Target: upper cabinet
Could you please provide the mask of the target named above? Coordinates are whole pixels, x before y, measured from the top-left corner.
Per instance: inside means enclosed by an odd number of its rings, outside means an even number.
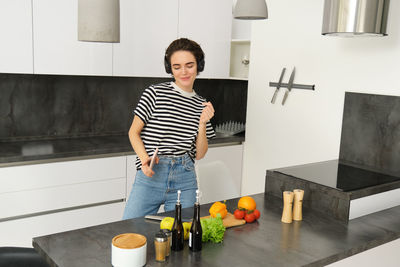
[[[32,23],[31,0],[0,0],[0,33],[1,37],[0,48],[0,72],[5,73],[33,73],[32,36]]]
[[[171,41],[177,38],[178,12],[178,0],[120,0],[120,10],[121,36],[120,43],[113,44],[113,56],[114,76],[121,76],[164,77],[169,77],[164,68],[164,56],[165,50]]]
[[[81,42],[77,40],[77,10],[78,0],[33,0],[33,29],[34,51],[34,73],[43,74],[92,75],[112,75],[112,44],[108,43],[103,43]]]
[[[200,1],[196,0],[179,0],[179,24],[178,31],[179,37],[186,37],[195,41],[200,44],[205,53],[205,70],[200,74],[200,78],[229,78],[230,56],[231,30],[232,22],[232,0],[204,0]]]
[[[77,28],[78,0],[0,0],[0,33],[3,39],[0,45],[0,72],[19,73],[80,75],[128,76],[151,77],[171,77],[164,71],[164,58],[165,50],[172,41],[180,37],[187,37],[199,43],[205,52],[205,70],[200,74],[200,78],[229,78],[231,29],[232,23],[232,0],[120,0],[121,38],[119,43],[82,42],[77,40]]]
[[[229,78],[229,66],[232,16],[232,0],[204,0],[200,1],[194,0],[121,0],[121,40],[120,44],[114,44],[114,54],[113,63],[115,76],[137,76],[170,77],[165,71],[163,62],[165,50],[173,40],[182,37],[186,37],[199,43],[204,50],[206,63],[204,72],[198,77],[207,78]]]

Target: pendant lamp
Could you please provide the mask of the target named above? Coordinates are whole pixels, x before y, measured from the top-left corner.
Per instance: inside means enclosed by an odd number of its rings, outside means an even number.
[[[387,24],[389,5],[390,0],[325,0],[324,7],[324,13],[322,31],[322,35],[331,36],[341,36],[345,37],[364,36],[387,36]]]
[[[235,5],[234,12],[234,19],[251,20],[256,20],[267,19],[268,17],[268,13],[267,6],[265,0],[237,0],[236,7]]]
[[[120,5],[119,0],[78,0],[78,41],[101,42],[109,42],[116,43],[120,42]]]

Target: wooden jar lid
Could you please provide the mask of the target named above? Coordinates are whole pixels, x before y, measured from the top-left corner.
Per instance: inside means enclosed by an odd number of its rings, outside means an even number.
[[[126,249],[133,249],[141,247],[145,245],[147,240],[145,236],[139,234],[133,233],[125,233],[115,236],[112,240],[112,244],[117,247],[119,248]]]

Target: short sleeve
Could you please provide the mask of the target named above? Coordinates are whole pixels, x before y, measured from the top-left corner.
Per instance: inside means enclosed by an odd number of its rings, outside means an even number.
[[[147,124],[150,118],[151,118],[155,108],[156,100],[156,93],[154,88],[152,87],[148,87],[150,88],[146,88],[142,95],[136,108],[133,113],[138,116],[144,123],[145,124]]]
[[[216,137],[215,131],[214,130],[210,121],[208,121],[206,125],[206,136],[208,140],[212,139],[212,138]]]

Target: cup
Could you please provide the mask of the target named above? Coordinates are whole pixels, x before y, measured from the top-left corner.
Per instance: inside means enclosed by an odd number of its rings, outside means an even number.
[[[146,263],[147,241],[146,237],[142,235],[134,233],[126,233],[115,236],[112,240],[112,245],[111,262],[114,267],[129,267],[144,266]]]

